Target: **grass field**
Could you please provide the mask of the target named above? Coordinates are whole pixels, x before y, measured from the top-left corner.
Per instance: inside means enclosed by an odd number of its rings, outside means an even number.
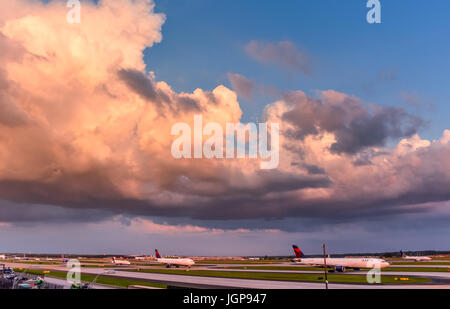
[[[404,259],[400,257],[396,257],[398,258],[388,258],[386,259],[390,262],[411,262],[415,263],[415,261],[407,260]],[[446,261],[450,262],[450,257],[438,257],[430,256],[432,259],[432,261]],[[427,263],[429,262],[424,262]]]
[[[449,266],[450,268],[450,261],[448,262],[391,262],[391,265],[434,265],[445,266]]]
[[[100,284],[119,287],[126,288],[131,285],[138,285],[165,289],[168,285],[156,283],[151,283],[146,281],[140,280],[131,280],[101,276],[97,279],[97,283]],[[67,272],[51,271],[47,273],[43,271],[37,270],[26,269],[22,271],[29,274],[40,276],[43,277],[47,277],[60,278],[65,279],[67,275]],[[80,279],[84,282],[91,282],[95,279],[96,275],[82,274]],[[17,272],[20,272],[19,268],[14,270]]]
[[[319,267],[302,267],[282,266],[238,266],[234,266],[232,267],[221,267],[221,269],[226,269],[247,270],[271,270],[278,271],[276,270],[287,271],[323,271],[323,268]]]
[[[281,259],[279,260],[200,260],[195,262],[198,264],[273,264],[278,263],[289,262],[290,260],[285,259]]]
[[[106,264],[111,263],[111,259],[106,259],[104,260],[80,260],[80,263],[91,264]]]
[[[82,268],[118,268],[118,266],[116,265],[111,264],[109,265],[105,264],[101,264],[97,265],[91,264],[93,265],[81,265]]]
[[[257,270],[290,271],[323,271],[323,268],[317,267],[301,267],[279,266],[248,266],[246,267],[230,267],[226,268],[224,267],[221,269],[228,269]],[[447,272],[450,270],[446,268],[418,267],[391,267],[382,269],[383,272]],[[361,269],[361,271],[369,271],[369,269]]]
[[[448,272],[450,271],[450,267],[448,270],[448,268],[428,267],[390,267],[388,268],[382,269],[383,272]]]
[[[172,274],[181,275],[213,277],[228,278],[251,279],[271,280],[288,281],[317,282],[323,282],[324,280],[321,274],[276,273],[239,272],[233,272],[206,270],[170,270],[148,269],[144,269],[139,272],[152,273]],[[330,274],[328,277],[329,282],[338,283],[344,283],[367,284],[367,280],[365,275],[338,275]],[[408,281],[403,281],[397,276],[382,275],[382,284],[402,284],[406,283],[411,284],[422,284],[431,282],[431,279],[425,278],[418,278],[410,277]]]
[[[162,267],[166,265],[167,264],[155,264],[157,263],[153,264],[147,263],[142,264],[136,263],[131,263],[132,266],[138,266],[136,267],[143,266],[158,267]]]

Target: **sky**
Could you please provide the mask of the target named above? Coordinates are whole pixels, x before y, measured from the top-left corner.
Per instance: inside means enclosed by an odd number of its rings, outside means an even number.
[[[449,250],[450,238],[450,128],[448,124],[450,96],[445,87],[450,71],[448,1],[381,0],[381,24],[368,24],[366,1],[356,0],[285,1],[129,0],[81,1],[81,23],[68,23],[66,1],[15,0],[1,3],[0,26],[0,252],[151,254],[155,247],[168,254],[189,255],[290,255],[290,244],[298,244],[306,254],[319,253],[323,242],[331,253],[413,250]],[[171,156],[172,126],[178,122],[193,126],[194,115],[202,115],[205,123],[279,123],[279,166],[274,170],[261,170],[259,159],[177,159]]]

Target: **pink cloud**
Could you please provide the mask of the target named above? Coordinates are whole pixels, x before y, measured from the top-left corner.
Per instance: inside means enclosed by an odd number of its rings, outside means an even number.
[[[142,234],[150,234],[179,235],[201,235],[210,236],[227,234],[225,235],[259,234],[263,234],[272,233],[270,234],[280,233],[281,231],[277,229],[245,229],[241,228],[237,229],[228,229],[208,228],[189,224],[173,225],[166,223],[160,224],[148,219],[140,218],[134,218],[124,224],[121,216],[117,216],[113,220],[105,221],[100,223],[90,224],[90,226],[98,226],[96,227],[116,225],[120,227],[120,229],[125,229],[131,232]]]

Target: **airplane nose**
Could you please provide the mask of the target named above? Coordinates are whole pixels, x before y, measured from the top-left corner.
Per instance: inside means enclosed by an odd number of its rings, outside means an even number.
[[[390,266],[390,263],[386,262],[383,262],[381,266],[383,267],[381,268],[385,268]]]

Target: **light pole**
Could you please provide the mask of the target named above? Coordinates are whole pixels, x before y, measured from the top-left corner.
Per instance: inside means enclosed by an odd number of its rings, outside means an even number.
[[[325,280],[325,284],[327,291],[328,289],[328,284],[327,269],[326,252],[326,248],[325,244],[321,245],[323,246],[324,262],[324,268]]]
[[[113,270],[106,270],[102,272],[97,275],[92,282],[88,284],[87,288],[89,289],[92,286],[90,285],[94,285],[99,277],[102,275],[107,274],[113,274],[116,272]]]

